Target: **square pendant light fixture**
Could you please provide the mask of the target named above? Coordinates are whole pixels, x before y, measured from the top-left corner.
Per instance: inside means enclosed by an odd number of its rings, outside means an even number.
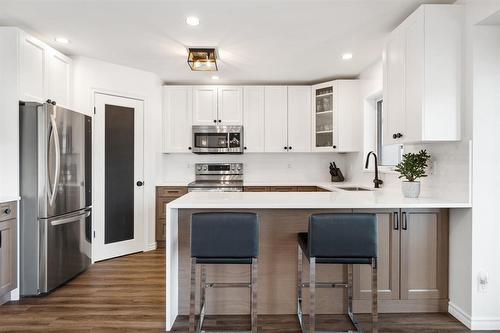
[[[216,59],[217,61],[217,54],[215,48],[188,48],[188,63],[192,71],[217,71],[218,69]]]

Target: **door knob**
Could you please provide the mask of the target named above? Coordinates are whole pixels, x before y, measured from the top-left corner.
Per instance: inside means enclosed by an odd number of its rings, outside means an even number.
[[[139,186],[139,187],[144,185],[144,182],[142,181],[137,181],[136,185]]]

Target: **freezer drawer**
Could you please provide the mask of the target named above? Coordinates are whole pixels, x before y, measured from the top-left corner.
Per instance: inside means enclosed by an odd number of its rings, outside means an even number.
[[[91,217],[91,209],[74,214],[70,214],[51,219],[46,219],[40,220],[40,293],[48,292],[60,286],[85,270],[90,264],[91,245],[86,236],[86,225],[89,225]]]

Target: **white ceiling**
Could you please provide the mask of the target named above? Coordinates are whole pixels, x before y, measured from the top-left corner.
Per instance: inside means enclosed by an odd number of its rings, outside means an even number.
[[[216,46],[220,52],[219,73],[221,83],[309,83],[331,78],[354,77],[380,57],[384,41],[389,32],[422,3],[452,3],[454,0],[294,0],[200,0],[196,1],[142,0],[0,0],[0,25],[14,25],[22,28],[69,55],[79,55],[96,58],[157,73],[167,83],[197,83],[210,82],[212,73],[191,72],[186,62],[186,46]],[[200,26],[190,27],[184,22],[187,15],[199,16]],[[72,41],[67,45],[57,44],[53,39],[58,36],[64,36]],[[341,60],[343,52],[352,52],[354,56],[350,61]]]

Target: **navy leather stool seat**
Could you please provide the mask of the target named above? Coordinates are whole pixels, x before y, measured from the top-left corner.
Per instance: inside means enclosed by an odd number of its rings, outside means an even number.
[[[209,212],[205,213],[193,213],[191,219],[191,281],[189,333],[202,332],[205,307],[205,288],[238,287],[249,287],[251,292],[251,333],[257,333],[257,279],[259,244],[259,220],[257,214],[244,212]],[[204,267],[209,264],[246,264],[251,266],[251,283],[224,283],[206,282],[206,272]],[[200,318],[197,326],[195,319],[195,291],[196,269],[197,264],[201,266],[200,311]]]
[[[375,214],[337,214],[328,213],[310,215],[308,233],[301,233],[297,234],[298,244],[298,274],[297,297],[297,312],[302,331],[311,333],[315,333],[315,307],[316,287],[342,287],[348,289],[348,314],[355,327],[359,331],[359,325],[354,316],[352,309],[352,278],[353,264],[368,264],[372,266],[372,332],[376,332],[378,316],[377,311],[377,250],[378,240],[377,219]],[[348,264],[348,281],[337,283],[316,281],[316,264]],[[305,329],[302,316],[302,287],[309,287],[310,295],[310,302],[309,327]],[[302,260],[304,254],[309,262],[309,283],[302,283]]]

